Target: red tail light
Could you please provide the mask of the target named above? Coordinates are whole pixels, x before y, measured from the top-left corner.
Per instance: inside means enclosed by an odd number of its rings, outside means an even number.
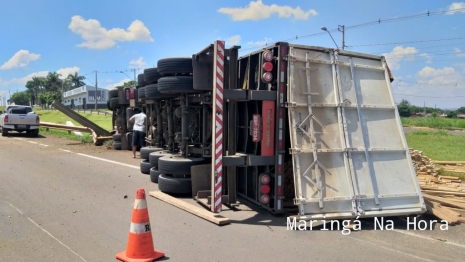
[[[4,120],[5,123],[8,122],[8,115],[5,115]]]
[[[38,116],[36,116],[36,123],[39,124],[40,124],[40,117]]]

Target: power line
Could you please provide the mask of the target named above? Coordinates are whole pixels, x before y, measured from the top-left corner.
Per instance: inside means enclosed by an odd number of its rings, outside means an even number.
[[[436,15],[449,14],[454,12],[465,11],[465,8],[458,8],[454,9],[436,11],[432,12],[428,11],[424,13],[400,17],[384,19],[380,19],[373,21],[368,22],[350,26],[345,26],[345,30],[348,30],[363,27],[382,24],[383,23],[387,23],[406,20],[432,16]],[[322,35],[326,32],[315,33],[306,35],[298,36],[282,40],[281,41],[297,40],[300,38],[304,38]],[[253,47],[241,49],[242,50],[248,50],[268,46],[268,43],[264,43],[266,44],[258,45]],[[334,32],[339,30],[337,29],[326,30],[329,32]]]
[[[389,45],[396,45],[403,44],[418,43],[433,42],[444,41],[448,41],[461,39],[465,39],[465,37],[456,37],[452,38],[446,38],[438,39],[420,40],[412,41],[396,42],[384,43],[366,44],[365,44],[346,46],[351,48],[356,47],[376,46]]]

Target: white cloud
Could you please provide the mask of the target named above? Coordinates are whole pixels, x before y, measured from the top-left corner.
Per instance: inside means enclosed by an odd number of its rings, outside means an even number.
[[[414,47],[407,47],[405,48],[401,46],[396,46],[391,52],[382,54],[386,59],[390,69],[395,70],[399,70],[400,68],[400,62],[404,60],[406,61],[410,61],[414,59],[414,55],[418,53],[418,50]]]
[[[272,43],[272,38],[265,37],[264,40],[254,41],[256,42],[252,41],[247,42],[247,45],[254,46],[263,46],[268,44],[268,45]]]
[[[33,76],[34,78],[35,76],[40,77],[44,77],[50,72],[46,71],[38,71],[40,72],[35,72],[28,75],[24,77],[19,78],[15,78],[8,80],[6,80],[0,79],[0,86],[19,85],[25,85],[27,81],[31,80]]]
[[[454,48],[454,50],[455,54],[459,57],[465,57],[465,53],[460,49],[458,48]]]
[[[40,58],[40,55],[38,54],[31,53],[27,50],[20,50],[14,54],[11,58],[0,67],[0,69],[9,69],[28,66],[29,62],[37,60]]]
[[[69,29],[73,32],[80,35],[85,41],[77,46],[93,49],[106,49],[115,46],[117,41],[123,42],[126,41],[142,41],[153,42],[149,29],[139,20],[134,20],[126,30],[118,28],[107,29],[101,26],[100,21],[93,19],[84,20],[81,16],[73,16],[69,25]]]
[[[124,79],[116,83],[111,84],[106,86],[106,89],[112,89],[118,86],[122,86],[125,82],[128,82],[132,80],[132,79],[127,78],[125,79]]]
[[[426,63],[430,64],[431,62],[432,64],[432,57],[431,55],[426,53],[419,54],[420,57],[424,57],[426,59]]]
[[[0,86],[4,86],[17,85],[23,86],[30,80],[34,77],[44,77],[48,75],[49,71],[39,71],[27,75],[23,77],[10,79],[11,80],[4,80],[0,77]],[[67,77],[70,73],[74,74],[74,72],[79,72],[80,68],[78,67],[70,67],[66,68],[62,68],[55,71],[63,76],[59,77],[62,79]]]
[[[251,1],[247,7],[243,8],[220,8],[218,12],[228,15],[232,18],[233,21],[238,21],[253,20],[255,21],[269,18],[273,14],[278,14],[278,18],[288,18],[292,17],[298,20],[306,20],[312,16],[316,16],[318,14],[315,10],[311,9],[307,11],[303,11],[300,7],[293,8],[289,6],[280,6],[275,4],[269,5],[263,4],[262,0],[258,0],[256,1]]]
[[[61,77],[59,78],[63,79],[67,78],[69,74],[79,73],[80,69],[81,68],[74,66],[76,67],[73,67],[63,68],[56,71],[57,73],[61,75]]]
[[[398,103],[401,99],[405,99],[418,106],[423,106],[424,102],[427,107],[436,107],[444,109],[457,108],[463,105],[463,98],[458,97],[463,94],[463,83],[465,79],[459,68],[450,67],[436,68],[430,66],[426,66],[416,73],[415,79],[409,79],[404,82],[402,79],[397,80],[393,86],[394,95]]]
[[[464,13],[465,11],[465,3],[463,2],[455,2],[448,6],[448,10],[447,14],[451,15],[455,13],[460,12]],[[459,9],[461,10],[458,10]]]
[[[240,40],[241,40],[241,36],[239,35],[235,35],[230,37],[226,40],[226,45],[235,45],[239,44]]]
[[[139,59],[134,59],[129,62],[129,66],[132,67],[133,67],[140,69],[144,69],[146,66],[146,62],[144,58],[142,57],[137,58]]]

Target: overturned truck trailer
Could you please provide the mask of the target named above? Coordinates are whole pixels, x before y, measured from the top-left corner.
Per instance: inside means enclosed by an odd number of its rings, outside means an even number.
[[[192,194],[194,198],[214,212],[220,212],[223,204],[235,204],[238,195],[276,214],[285,213],[290,208],[297,208],[300,219],[346,218],[421,214],[426,211],[390,85],[391,76],[384,57],[320,47],[297,45],[282,42],[238,58],[238,46],[226,49],[223,41],[217,41],[192,57],[191,88],[175,88],[175,81],[170,88],[162,87],[162,77],[158,84],[160,96],[149,103],[155,105],[152,119],[160,118],[157,124],[162,125],[160,105],[179,105],[179,128],[174,120],[165,125],[168,135],[163,136],[163,130],[159,130],[152,145],[165,148],[186,159],[196,157],[204,159],[191,167]],[[181,75],[178,79],[189,77]],[[184,80],[176,83],[186,84]],[[179,130],[177,138],[175,130]]]

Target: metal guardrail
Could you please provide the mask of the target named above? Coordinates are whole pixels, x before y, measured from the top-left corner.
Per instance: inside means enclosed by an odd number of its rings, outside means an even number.
[[[95,133],[93,129],[87,127],[81,126],[71,126],[53,123],[45,122],[41,122],[39,126],[48,129],[53,129],[67,131],[70,133],[73,131],[86,132],[91,134],[93,138],[93,141],[95,145],[102,145],[104,141],[113,139],[112,138],[112,136],[99,136]]]

